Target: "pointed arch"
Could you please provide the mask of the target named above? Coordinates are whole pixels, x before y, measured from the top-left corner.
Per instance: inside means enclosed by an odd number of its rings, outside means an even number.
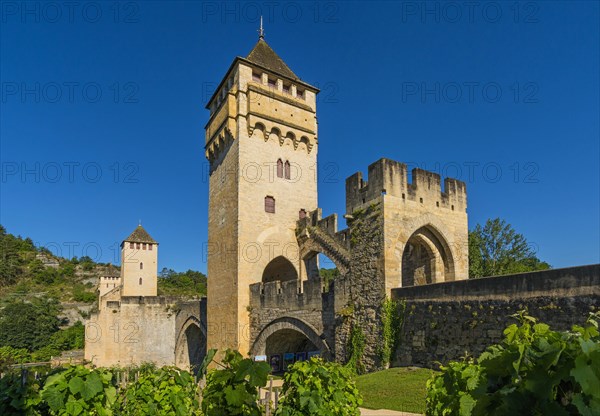
[[[453,256],[449,246],[441,233],[431,224],[427,224],[417,229],[408,239],[403,250],[401,259],[402,287],[455,280],[455,269]]]

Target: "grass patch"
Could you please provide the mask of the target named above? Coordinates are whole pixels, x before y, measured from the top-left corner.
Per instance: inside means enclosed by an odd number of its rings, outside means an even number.
[[[434,370],[411,367],[404,368],[395,368],[363,375],[357,377],[356,382],[358,389],[362,395],[364,400],[363,407],[373,409],[388,409],[392,410],[423,414],[425,410],[426,382],[434,372]]]

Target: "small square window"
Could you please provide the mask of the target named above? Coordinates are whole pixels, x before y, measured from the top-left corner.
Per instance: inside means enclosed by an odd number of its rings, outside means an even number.
[[[148,244],[148,247],[151,252],[153,249],[153,244]]]
[[[138,251],[141,247],[141,243],[136,243],[136,249],[138,249]]]
[[[304,99],[305,97],[304,91],[299,89],[298,88],[296,94],[297,98]]]
[[[133,249],[134,247],[134,243],[132,242],[130,242],[130,249]]]
[[[282,87],[283,93],[287,94],[291,94],[291,85],[282,84],[284,85]]]
[[[277,84],[277,80],[272,78],[268,78],[268,86],[271,87],[276,88]]]
[[[252,71],[252,77],[253,81],[261,83],[262,81],[262,75],[260,73]]]
[[[146,250],[146,243],[142,243],[142,249],[145,250]]]

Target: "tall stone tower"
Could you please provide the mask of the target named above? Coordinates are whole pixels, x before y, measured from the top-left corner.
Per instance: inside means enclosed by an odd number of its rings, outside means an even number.
[[[121,268],[122,296],[157,296],[157,264],[158,244],[147,232],[140,224],[121,244]]]
[[[249,352],[249,285],[260,281],[306,279],[307,274],[300,258],[295,232],[297,219],[317,208],[317,147],[316,88],[300,80],[266,42],[262,34],[248,57],[236,57],[207,105],[211,115],[206,126],[205,154],[210,164],[208,244],[208,348],[235,348],[245,354]]]

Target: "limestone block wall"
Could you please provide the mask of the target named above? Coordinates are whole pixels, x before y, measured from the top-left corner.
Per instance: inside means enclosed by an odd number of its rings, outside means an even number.
[[[237,281],[239,248],[237,239],[238,227],[238,205],[237,201],[238,189],[238,164],[239,142],[234,140],[220,155],[211,167],[209,194],[208,227],[207,270],[209,277],[207,292],[207,309],[208,319],[211,325],[208,329],[208,347],[222,350],[228,348],[238,348],[237,339],[239,330],[238,323],[238,302]]]
[[[176,315],[175,300],[163,297],[123,297],[118,300],[103,299],[104,303],[96,314],[92,315],[86,325],[86,339],[85,358],[97,366],[111,366],[115,365],[124,366],[149,362],[153,362],[160,366],[174,364],[174,357],[176,338]]]
[[[550,325],[553,329],[566,330],[575,324],[583,324],[590,313],[600,309],[600,265],[578,267],[443,283],[392,290],[392,298],[403,304],[399,309],[402,323],[401,340],[393,365],[398,366],[415,365],[436,368],[436,362],[446,363],[450,360],[456,360],[468,353],[475,356],[484,351],[486,347],[501,340],[503,336],[502,331],[507,325],[517,322],[509,316],[526,308],[530,315]]]

